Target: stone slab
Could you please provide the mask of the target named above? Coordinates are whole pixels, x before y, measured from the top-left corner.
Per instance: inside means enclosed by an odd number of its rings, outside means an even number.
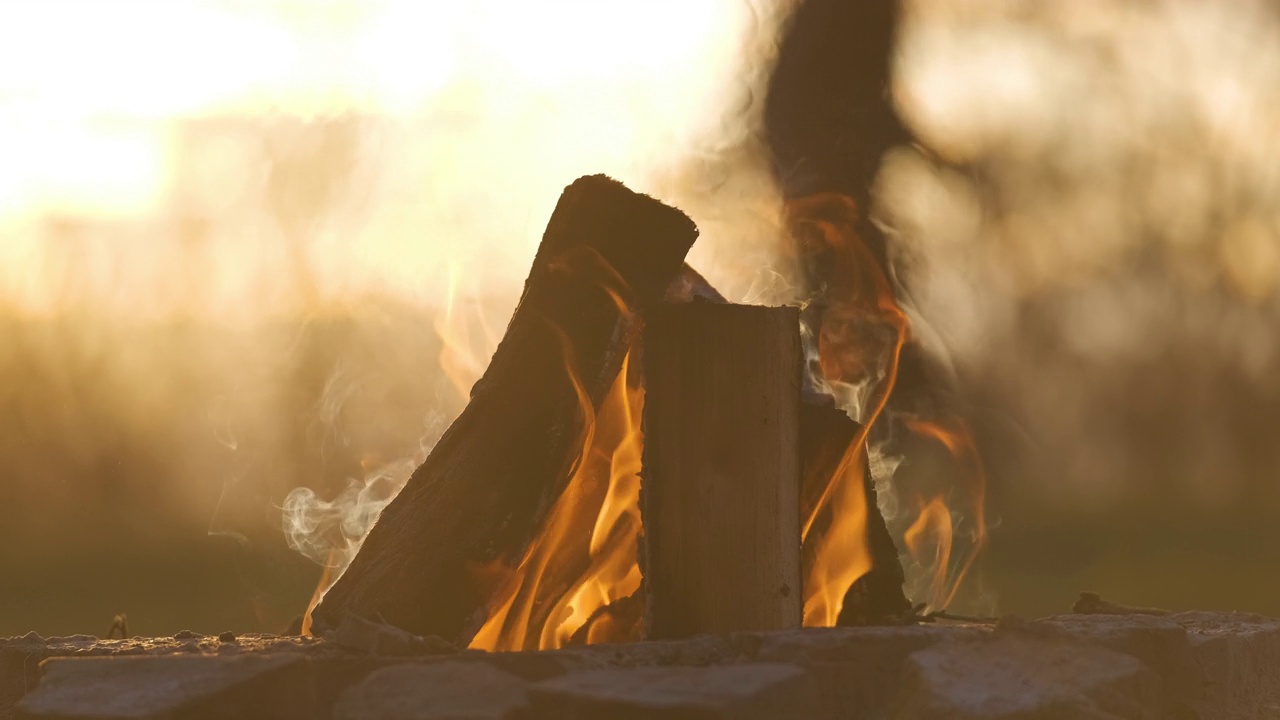
[[[620,720],[776,720],[820,717],[817,690],[811,677],[799,666],[764,663],[707,667],[659,667],[606,670],[568,675],[531,686],[530,695],[535,716],[539,720],[595,720],[601,718]]]
[[[261,634],[238,635],[234,640],[221,640],[217,637],[184,631],[173,636],[159,637],[134,637],[125,639],[107,640],[87,635],[45,638],[33,632],[23,636],[0,639],[0,720],[10,720],[15,717],[16,704],[35,687],[41,676],[40,663],[48,658],[81,657],[200,655],[224,656],[274,654],[295,654],[311,657],[340,657],[346,653],[315,639]]]
[[[333,716],[337,720],[526,720],[531,716],[526,692],[529,682],[482,662],[449,661],[395,666],[375,671],[345,693],[337,703]]]
[[[980,641],[941,644],[910,654],[902,677],[894,717],[904,720],[1065,720],[1076,718],[1155,720],[1162,717],[1161,681],[1157,674],[1133,656],[1085,643],[1051,639],[1030,634],[1005,632]]]
[[[0,641],[0,720],[11,720],[16,704],[29,692],[34,689],[40,678],[39,663],[48,656],[45,651],[45,640],[36,633],[30,633],[26,636]]]
[[[985,663],[984,677],[1050,686],[1051,669],[1034,670],[1037,654],[1056,659],[1062,667],[1089,658],[1091,666],[1110,668],[1124,696],[1157,703],[1155,710],[1164,718],[1280,718],[1280,620],[1245,614],[1196,612],[1157,616],[1071,615],[1033,621],[1003,621],[1000,626],[940,624],[896,627],[812,629],[706,636],[684,640],[569,648],[555,651],[493,654],[469,651],[403,656],[372,654],[322,640],[247,634],[231,639],[188,632],[171,637],[103,641],[89,636],[44,639],[34,634],[0,641],[0,720],[9,720],[22,695],[58,693],[58,680],[37,682],[45,658],[71,657],[115,663],[114,658],[212,659],[206,670],[215,674],[238,658],[298,657],[312,699],[323,717],[367,677],[386,668],[407,667],[408,676],[429,665],[455,663],[460,676],[498,671],[536,685],[603,671],[644,671],[784,665],[801,668],[818,696],[817,717],[891,717],[918,688],[929,652],[943,653],[962,671]],[[1109,705],[1084,692],[1088,701],[1065,707],[1103,712]],[[124,671],[111,685],[118,690],[129,685],[132,672]],[[98,671],[87,665],[78,667],[90,685]],[[1153,701],[1144,682],[1155,677],[1159,691]],[[1062,693],[1078,691],[1060,676]],[[1016,662],[996,662],[1003,653]],[[60,665],[52,660],[43,668],[50,670]],[[1124,658],[1147,670],[1135,670]],[[649,682],[641,672],[636,682]]]
[[[1280,719],[1280,619],[1245,613],[1199,612],[1185,612],[1170,616],[1171,620],[1185,628],[1194,660],[1204,676],[1206,694],[1195,706],[1203,720],[1237,718]]]
[[[303,656],[281,653],[220,657],[216,655],[157,657],[54,658],[42,663],[43,675],[38,687],[17,704],[17,717],[26,720],[168,720],[172,718],[271,718],[280,720],[314,718],[316,709]]]
[[[1204,673],[1195,660],[1186,629],[1167,615],[1161,616],[1132,614],[1128,615],[1068,615],[1044,619],[1025,626],[1022,632],[1057,631],[1056,636],[1096,645],[1132,656],[1153,670],[1161,677],[1165,702],[1164,716],[1172,718],[1197,717],[1195,709],[1207,698],[1208,687]]]
[[[817,684],[823,712],[832,717],[862,717],[851,710],[865,711],[870,716],[893,701],[906,660],[911,653],[944,642],[961,642],[988,637],[991,626],[972,625],[932,624],[926,625],[810,629],[772,633],[765,637],[755,657],[757,661],[794,663],[806,668]]]

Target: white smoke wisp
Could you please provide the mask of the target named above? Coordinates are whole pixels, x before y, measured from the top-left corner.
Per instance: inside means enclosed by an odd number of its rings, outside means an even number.
[[[872,399],[872,395],[888,375],[888,366],[891,361],[887,352],[877,359],[868,373],[854,382],[828,379],[822,369],[818,338],[810,323],[801,322],[801,343],[805,364],[806,387],[818,395],[830,396],[838,407],[859,423],[866,423],[870,410],[868,406]]]
[[[478,378],[515,297],[544,220],[563,184],[577,175],[602,171],[682,209],[697,221],[702,237],[690,259],[726,297],[772,304],[793,299],[796,283],[780,272],[782,206],[760,130],[764,93],[787,3],[732,0],[650,3],[636,13],[576,2],[538,4],[484,3],[504,16],[459,11],[439,29],[442,38],[459,42],[479,29],[473,25],[484,20],[494,56],[476,66],[471,50],[457,49],[452,80],[424,102],[423,113],[394,124],[362,122],[360,147],[396,147],[395,153],[376,153],[374,180],[394,202],[391,217],[365,217],[368,242],[359,247],[353,234],[346,249],[313,256],[322,288],[325,271],[358,269],[408,299],[443,304],[434,326],[444,345],[441,367],[463,394]],[[330,584],[342,574],[380,513],[406,483],[417,462],[400,462],[352,484],[331,501],[304,487],[294,488],[283,505],[284,527],[291,548],[331,569]],[[487,295],[501,298],[492,317],[471,314],[483,283]],[[339,235],[319,238],[318,243],[343,243]],[[485,330],[477,353],[474,325]]]
[[[289,545],[295,551],[330,570],[334,580],[344,571],[356,554],[381,512],[394,498],[408,481],[420,461],[415,458],[395,462],[377,469],[362,478],[349,480],[347,488],[331,501],[323,500],[309,487],[297,487],[288,494],[282,506],[283,529]]]

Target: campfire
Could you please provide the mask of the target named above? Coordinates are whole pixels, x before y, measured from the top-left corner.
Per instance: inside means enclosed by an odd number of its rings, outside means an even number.
[[[335,718],[1280,717],[1280,622],[1257,614],[1173,610],[1261,596],[1219,561],[1270,550],[1269,493],[1239,489],[1270,451],[1279,266],[1270,156],[1280,15],[1253,0],[1225,10],[1159,4],[675,0],[648,4],[389,1],[262,9],[230,1],[150,10],[163,39],[142,31],[137,11],[81,7],[79,36],[59,11],[2,9],[0,85],[0,313],[0,394],[11,417],[0,456],[15,481],[5,570],[16,637],[0,640],[0,718],[331,717]],[[1232,37],[1252,38],[1258,61],[1233,63]],[[42,636],[44,623],[99,635]]]
[[[916,607],[906,600],[898,551],[880,511],[867,453],[869,434],[891,394],[909,327],[884,274],[853,230],[857,208],[846,198],[825,195],[796,202],[791,217],[806,264],[821,260],[828,295],[802,308],[731,305],[683,260],[698,232],[684,214],[601,176],[581,178],[565,190],[547,229],[519,304],[489,366],[470,391],[467,407],[378,519],[349,565],[324,578],[302,625],[306,633],[338,632],[346,620],[383,623],[485,651],[551,649],[576,644],[684,637],[704,633],[910,622],[919,609],[944,610],[982,542],[953,571],[951,518],[943,497],[922,499],[905,539],[913,557],[933,571],[930,598]],[[963,424],[949,434],[938,422],[912,417],[905,426],[943,444],[962,461],[977,462]],[[981,513],[981,466],[970,489]],[[840,388],[854,408],[840,406],[832,388]],[[862,410],[862,424],[850,418],[849,409]]]

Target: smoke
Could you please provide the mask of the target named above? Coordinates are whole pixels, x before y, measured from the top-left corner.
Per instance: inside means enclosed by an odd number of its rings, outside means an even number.
[[[1280,169],[1280,16],[1271,3],[954,1],[909,3],[896,68],[895,99],[921,144],[886,157],[879,180],[877,214],[893,234],[894,262],[918,339],[948,361],[975,405],[1004,409],[987,423],[1005,457],[1028,449],[1028,433],[1043,464],[1009,484],[1014,491],[1083,511],[1104,510],[1144,496],[1157,503],[1185,497],[1220,508],[1274,485],[1263,468],[1274,467],[1275,451],[1257,432],[1275,420],[1280,364]]]
[[[345,490],[331,501],[322,500],[308,487],[295,488],[286,497],[283,505],[284,531],[290,547],[315,562],[333,568],[339,575],[354,556],[383,509],[396,496],[423,458],[417,457],[396,462],[378,469],[358,480],[352,479]]]
[[[402,170],[429,185],[430,210],[443,216],[427,218],[426,226],[452,224],[447,234],[469,240],[460,248],[454,240],[429,252],[447,252],[447,295],[427,298],[443,304],[433,323],[444,344],[439,364],[464,399],[496,346],[502,321],[507,316],[552,203],[568,178],[601,170],[681,208],[698,222],[703,236],[692,259],[728,297],[780,302],[791,297],[794,285],[774,269],[780,258],[781,205],[759,131],[761,102],[782,9],[737,2],[714,1],[651,6],[636,14],[575,2],[518,8],[513,17],[478,14],[498,36],[484,65],[468,67],[469,52],[453,58],[458,78],[429,103],[428,115],[448,115],[448,122],[432,132],[405,134],[386,144],[419,157],[422,164]],[[291,547],[339,571],[329,576],[334,581],[350,561],[378,514],[407,481],[415,463],[353,482],[332,502],[303,487],[293,490],[284,503],[284,523]],[[403,261],[421,250],[400,247],[394,261],[380,265],[382,281],[398,284]],[[449,37],[469,36],[471,17],[452,17]],[[421,299],[421,271],[397,290]],[[498,298],[490,312],[473,312],[486,296]],[[422,266],[439,272],[442,264],[432,258]],[[447,166],[431,165],[433,157],[448,157]],[[618,22],[645,24],[641,31]],[[514,254],[511,237],[523,240]]]
[[[456,412],[510,315],[546,220],[561,189],[579,175],[604,172],[687,211],[703,230],[693,261],[729,298],[773,303],[790,297],[792,285],[779,271],[780,204],[759,131],[760,105],[786,4],[737,0],[664,0],[642,4],[554,1],[259,3],[65,2],[56,5],[0,0],[0,312],[8,342],[0,346],[0,395],[15,411],[0,444],[13,503],[53,522],[6,523],[6,542],[61,550],[175,535],[193,528],[263,546],[278,542],[282,507],[291,547],[326,564],[334,550],[348,552]]]

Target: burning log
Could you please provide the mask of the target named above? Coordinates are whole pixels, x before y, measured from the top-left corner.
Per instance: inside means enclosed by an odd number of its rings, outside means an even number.
[[[469,404],[377,522],[352,563],[314,610],[313,631],[322,634],[339,626],[348,615],[378,619],[420,635],[436,635],[465,645],[483,620],[487,594],[474,579],[486,569],[518,560],[567,480],[581,442],[585,403],[597,406],[614,381],[637,331],[634,312],[659,302],[677,274],[698,230],[685,215],[601,175],[578,179],[564,191],[549,222],[515,312],[486,372],[473,388]]]
[[[903,591],[905,580],[898,551],[879,508],[875,486],[867,462],[862,462],[863,501],[867,510],[865,535],[870,569],[855,581],[844,595],[836,624],[844,626],[905,623],[912,615],[912,607]],[[831,483],[852,445],[866,441],[858,436],[863,427],[835,405],[833,397],[813,383],[813,373],[808,372],[803,375],[802,399],[799,422],[801,474],[800,518],[812,516],[824,491]],[[668,291],[666,302],[689,302],[698,298],[717,303],[728,302],[701,275],[687,265]],[[819,514],[803,544],[801,560],[804,583],[818,582],[813,570],[821,538],[830,528],[833,509],[828,506]],[[825,306],[812,302],[801,313],[802,325],[820,328]],[[852,557],[844,559],[851,564],[858,561]]]
[[[866,508],[866,540],[871,568],[853,583],[845,594],[837,625],[868,625],[892,623],[908,616],[912,607],[902,591],[905,580],[897,549],[878,506],[875,487],[866,462],[862,462],[863,485]],[[800,413],[800,444],[802,469],[801,518],[809,517],[835,473],[840,472],[846,454],[854,443],[860,442],[861,425],[829,401],[820,404],[807,396]],[[829,506],[814,522],[803,542],[802,563],[805,578],[811,578],[820,540],[830,527],[832,510]]]
[[[644,419],[645,442],[641,505],[645,538],[641,555],[648,597],[648,637],[673,638],[709,632],[780,629],[801,624],[801,582],[799,556],[799,405],[802,363],[797,309],[694,302],[657,309],[648,317],[643,343],[646,392]]]

